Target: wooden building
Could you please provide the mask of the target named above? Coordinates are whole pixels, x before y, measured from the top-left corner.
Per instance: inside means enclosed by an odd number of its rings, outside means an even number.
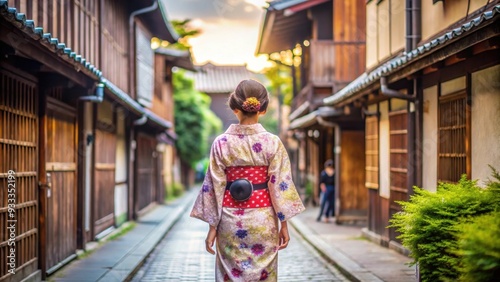
[[[164,195],[162,177],[165,173],[163,155],[158,143],[169,143],[175,135],[172,131],[171,77],[164,75],[172,66],[165,63],[167,58],[158,59],[149,43],[153,36],[173,42],[178,38],[165,16],[165,8],[160,1],[129,1],[125,3],[116,0],[54,1],[0,0],[0,184],[7,187],[8,171],[14,171],[16,178],[15,203],[14,214],[8,208],[7,189],[0,190],[0,254],[3,260],[11,249],[8,243],[10,234],[5,232],[10,214],[17,220],[15,232],[15,274],[10,273],[5,263],[0,266],[0,281],[40,280],[53,273],[76,256],[76,249],[86,249],[86,243],[100,238],[125,221],[135,218],[154,203],[161,203]]]
[[[359,111],[354,110],[346,116],[342,110],[324,106],[323,99],[342,88],[363,72],[365,64],[365,1],[335,1],[327,0],[293,1],[271,1],[263,22],[257,53],[270,54],[294,49],[293,62],[300,61],[300,65],[290,68],[293,80],[294,97],[291,109],[289,131],[296,141],[288,144],[297,144],[290,153],[294,166],[296,181],[301,187],[309,186],[313,193],[313,199],[318,203],[319,189],[319,176],[327,159],[334,159],[336,168],[336,219],[338,223],[356,220],[366,220],[368,203],[366,191],[364,187],[364,172],[358,168],[365,166],[364,155],[351,156],[365,151],[364,130],[364,122]]]
[[[385,0],[366,2],[366,10],[367,32],[366,72],[344,88],[323,100],[326,105],[346,111],[361,111],[364,117],[366,146],[365,155],[366,188],[369,194],[369,224],[365,233],[386,245],[398,245],[395,230],[386,228],[392,215],[401,209],[397,201],[409,200],[414,184],[434,192],[438,182],[457,182],[463,173],[481,183],[491,176],[490,165],[498,170],[500,166],[500,85],[500,8],[499,1],[422,1],[416,0],[398,1]]]
[[[179,50],[164,48],[155,49],[156,71],[159,75],[155,75],[155,101],[152,106],[156,107],[158,114],[167,120],[174,120],[174,101],[173,94],[172,73],[174,67],[181,68],[193,72],[197,71],[193,63],[190,51],[184,50]],[[174,127],[156,136],[159,143],[157,146],[157,152],[164,161],[158,165],[162,167],[161,180],[164,187],[171,187],[181,182],[181,163],[180,159],[176,153],[175,146],[175,141],[177,137]],[[160,100],[158,97],[162,97]]]

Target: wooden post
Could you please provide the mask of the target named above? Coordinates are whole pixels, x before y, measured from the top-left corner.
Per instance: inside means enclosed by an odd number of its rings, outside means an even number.
[[[46,276],[47,244],[47,227],[46,223],[47,205],[47,189],[46,164],[45,166],[46,158],[45,152],[46,144],[46,106],[45,85],[40,83],[39,90],[39,145],[38,143],[39,151],[38,173],[39,187],[39,267],[42,272],[42,280],[45,280]]]

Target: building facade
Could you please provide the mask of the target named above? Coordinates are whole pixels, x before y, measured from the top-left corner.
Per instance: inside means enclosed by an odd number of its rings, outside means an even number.
[[[60,1],[1,1],[0,6],[0,157],[1,161],[0,180],[4,187],[15,179],[15,189],[9,194],[5,188],[0,191],[0,253],[3,261],[13,249],[15,256],[10,267],[0,265],[0,281],[40,280],[45,278],[76,257],[76,250],[85,249],[88,242],[98,240],[126,221],[134,219],[156,203],[163,202],[166,148],[173,145],[171,82],[164,74],[172,67],[162,57],[158,60],[149,43],[153,36],[174,43],[178,37],[165,16],[165,8],[160,1],[130,1],[125,4],[116,0]],[[14,224],[13,232],[6,232],[8,223]],[[14,239],[14,247],[8,244]]]
[[[399,246],[396,232],[388,227],[391,216],[402,209],[397,201],[408,201],[415,185],[434,191],[438,182],[456,182],[463,174],[482,183],[491,175],[490,165],[498,170],[500,166],[498,153],[500,148],[498,123],[500,98],[499,93],[499,1],[423,1],[417,0],[397,1],[393,0],[337,2],[319,1],[272,1],[267,9],[257,53],[270,53],[296,49],[298,45],[302,50],[299,70],[292,68],[296,89],[290,120],[290,132],[297,142],[293,154],[299,185],[313,187],[312,193],[316,194],[317,176],[325,159],[335,159],[338,192],[336,209],[337,221],[366,218],[368,225],[364,233],[385,245]],[[316,43],[325,43],[319,39],[328,40],[340,50],[320,51]],[[329,80],[321,79],[321,74],[328,73]]]
[[[294,96],[291,107],[289,133],[293,140],[288,141],[290,154],[293,160],[295,180],[301,187],[305,187],[307,196],[314,202],[319,202],[319,176],[325,161],[331,159],[335,161],[336,177],[336,222],[363,221],[367,219],[367,196],[364,184],[364,172],[358,168],[366,166],[364,158],[352,159],[349,155],[364,151],[364,124],[359,111],[345,116],[343,110],[324,106],[323,99],[342,88],[363,72],[365,65],[365,1],[338,2],[322,0],[313,1],[272,1],[266,11],[261,33],[257,53],[268,54],[288,52],[292,57],[291,72]]]
[[[361,110],[365,123],[366,188],[369,194],[369,223],[366,233],[387,245],[398,242],[396,231],[387,227],[393,214],[402,209],[397,202],[408,200],[415,185],[434,192],[438,182],[457,182],[464,173],[468,178],[486,181],[491,174],[490,166],[499,169],[500,129],[496,121],[500,118],[499,17],[499,1],[480,2],[476,1],[385,1],[367,1],[367,34],[366,72],[342,89],[324,100],[325,104],[338,109]]]

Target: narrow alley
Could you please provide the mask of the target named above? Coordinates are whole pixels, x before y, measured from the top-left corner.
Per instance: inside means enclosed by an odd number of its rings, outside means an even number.
[[[208,226],[203,222],[189,217],[189,212],[198,191],[194,186],[177,199],[165,205],[160,205],[137,220],[135,227],[127,232],[116,231],[123,234],[102,244],[93,251],[72,262],[52,276],[49,281],[65,282],[82,281],[101,281],[105,282],[120,281],[214,281],[215,258],[205,251],[204,242]],[[361,225],[341,225],[332,223],[316,222],[316,216],[319,210],[317,206],[307,205],[306,211],[290,220],[289,229],[291,240],[288,248],[280,252],[278,281],[326,281],[415,282],[415,268],[407,266],[409,258],[392,250],[373,243],[361,237]]]
[[[151,254],[132,280],[136,282],[143,281],[214,281],[215,257],[205,251],[204,241],[208,225],[200,221],[189,217],[189,213],[185,212],[179,220],[167,234]],[[279,281],[350,281],[320,257],[294,230],[290,228],[291,241],[287,249],[280,251],[279,258]]]

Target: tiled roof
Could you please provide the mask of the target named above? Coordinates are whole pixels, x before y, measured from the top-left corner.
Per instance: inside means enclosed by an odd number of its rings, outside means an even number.
[[[489,11],[484,12],[479,16],[455,29],[452,30],[439,37],[428,42],[407,53],[395,58],[380,66],[368,73],[365,73],[357,78],[345,87],[333,95],[323,100],[325,105],[335,105],[352,97],[370,85],[380,80],[380,78],[394,73],[408,64],[417,60],[428,52],[433,51],[439,46],[447,43],[461,36],[465,36],[480,26],[496,17],[500,14],[500,5],[496,5]]]
[[[76,66],[81,67],[88,72],[89,75],[99,79],[102,75],[102,72],[80,55],[76,53],[64,43],[60,42],[57,38],[52,37],[51,33],[45,33],[42,27],[35,27],[34,20],[27,19],[25,14],[17,12],[16,8],[10,7],[9,8],[7,0],[0,0],[0,15],[13,24],[30,37],[37,40],[49,50],[58,54],[63,59]]]
[[[234,65],[230,66],[226,65],[222,66],[215,65],[211,63],[206,64],[198,67],[198,71],[199,72],[192,74],[194,81],[196,91],[197,90],[204,93],[231,93],[242,80],[253,78],[256,75],[250,71],[243,65]]]
[[[161,127],[166,128],[171,128],[172,126],[171,122],[165,120],[146,108],[142,107],[138,102],[133,99],[126,93],[118,87],[104,78],[101,78],[101,83],[105,84],[106,88],[112,93],[114,99],[119,100],[122,104],[126,104],[128,108],[134,112],[139,115],[145,116],[152,122]]]
[[[321,107],[316,110],[304,116],[297,118],[290,123],[289,128],[290,130],[294,129],[303,128],[313,125],[317,122],[317,118],[320,117],[329,117],[340,116],[343,114],[343,110],[330,107]]]

